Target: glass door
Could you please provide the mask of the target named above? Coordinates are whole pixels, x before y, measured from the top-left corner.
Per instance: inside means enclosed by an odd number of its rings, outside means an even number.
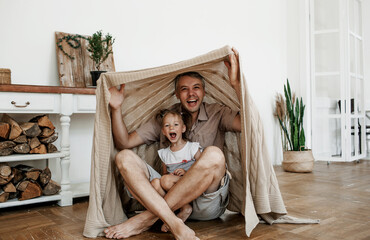
[[[310,5],[311,51],[312,101],[312,149],[316,160],[333,161],[353,161],[365,156],[365,129],[364,96],[363,59],[362,19],[361,0],[311,0]]]

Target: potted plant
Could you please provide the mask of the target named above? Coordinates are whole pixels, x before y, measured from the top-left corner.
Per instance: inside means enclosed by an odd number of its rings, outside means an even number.
[[[291,91],[289,82],[287,79],[287,83],[284,87],[285,100],[282,94],[277,94],[275,114],[279,121],[281,132],[281,136],[283,151],[283,159],[282,166],[285,171],[294,172],[312,172],[313,168],[314,160],[311,150],[305,148],[305,134],[303,125],[303,121],[305,106],[303,103],[302,98],[298,99]]]
[[[88,47],[87,49],[90,53],[90,57],[93,61],[97,70],[98,71],[91,71],[92,81],[92,85],[96,87],[96,82],[99,78],[101,74],[102,73],[107,71],[100,71],[100,67],[103,62],[108,58],[110,54],[113,54],[112,47],[114,40],[112,36],[108,33],[104,36],[103,35],[102,31],[100,30],[95,33],[90,37],[88,37]]]

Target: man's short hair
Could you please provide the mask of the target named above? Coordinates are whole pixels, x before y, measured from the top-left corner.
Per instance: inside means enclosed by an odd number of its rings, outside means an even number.
[[[186,76],[192,77],[201,80],[203,87],[204,90],[205,88],[205,80],[203,76],[197,72],[185,72],[180,74],[175,77],[175,91],[177,91],[177,87],[178,81],[179,81],[181,77]]]

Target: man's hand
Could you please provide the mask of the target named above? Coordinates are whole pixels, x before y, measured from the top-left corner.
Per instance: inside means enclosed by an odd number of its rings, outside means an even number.
[[[120,108],[123,102],[124,98],[124,90],[125,84],[122,84],[121,83],[119,91],[116,87],[111,87],[109,90],[111,97],[109,103],[110,107],[115,110]]]
[[[238,98],[240,101],[240,78],[239,59],[239,55],[238,51],[234,48],[232,48],[233,53],[230,54],[229,57],[228,61],[224,61],[224,63],[228,69],[228,73],[231,86],[233,87],[236,92]]]
[[[184,175],[186,171],[184,169],[180,168],[175,170],[174,170],[172,174],[178,176],[183,176]]]
[[[228,73],[231,85],[235,88],[235,87],[239,87],[240,72],[239,67],[239,55],[238,51],[234,48],[232,48],[233,53],[229,55],[229,61],[224,61],[225,64],[228,69]]]
[[[232,48],[233,54],[232,52],[229,56],[229,61],[224,61],[225,64],[228,69],[228,73],[230,82],[236,93],[239,100],[240,101],[241,100],[240,79],[239,59],[239,55],[238,51],[234,48]],[[241,132],[241,121],[240,114],[238,114],[234,119],[232,125],[232,129],[237,132]]]

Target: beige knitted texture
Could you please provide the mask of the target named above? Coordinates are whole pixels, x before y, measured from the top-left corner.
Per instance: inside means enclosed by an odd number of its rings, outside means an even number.
[[[103,74],[97,85],[97,110],[95,118],[90,189],[90,201],[84,231],[84,235],[88,237],[94,237],[101,235],[105,227],[120,223],[127,218],[124,211],[138,209],[139,207],[135,202],[134,206],[123,190],[122,178],[119,174],[114,164],[114,157],[117,152],[114,148],[111,131],[111,122],[109,104],[110,94],[108,88],[125,84],[125,99],[122,106],[123,118],[129,131],[132,131],[150,119],[160,109],[168,107],[178,102],[174,93],[174,77],[180,73],[190,71],[197,71],[206,78],[206,95],[204,101],[209,103],[216,102],[226,105],[235,110],[240,110],[242,123],[242,133],[226,133],[224,151],[227,163],[232,176],[229,189],[230,197],[229,209],[243,213],[246,221],[246,234],[249,236],[254,227],[258,224],[257,214],[268,214],[273,219],[286,212],[281,196],[275,174],[269,159],[264,140],[263,129],[258,113],[248,93],[245,77],[241,78],[241,104],[229,82],[227,69],[223,62],[232,52],[231,48],[227,46],[201,56],[188,60],[160,67],[135,71]],[[160,165],[157,154],[158,144],[142,145],[134,150],[142,159],[158,170]],[[277,215],[270,211],[276,211]]]

